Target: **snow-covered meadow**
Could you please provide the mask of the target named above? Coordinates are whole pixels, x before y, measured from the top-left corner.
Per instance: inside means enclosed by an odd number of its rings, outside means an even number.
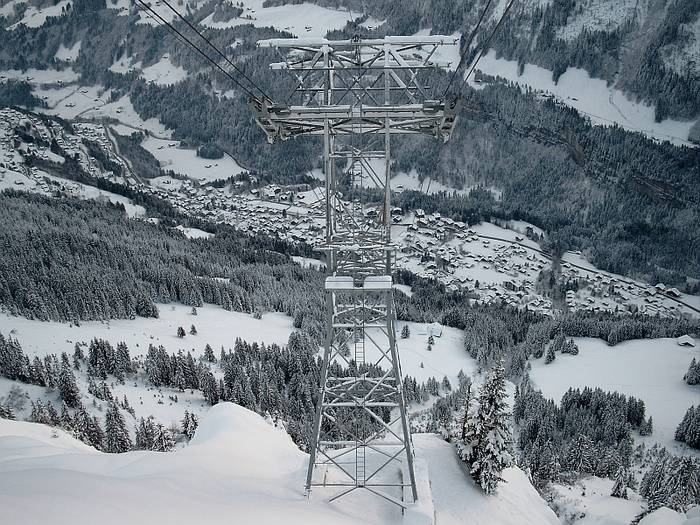
[[[645,403],[647,417],[652,415],[654,426],[653,434],[647,438],[638,438],[649,443],[656,442],[668,448],[689,450],[672,440],[675,430],[689,407],[700,403],[700,387],[687,385],[682,379],[693,357],[700,360],[700,340],[696,340],[696,348],[679,346],[675,339],[668,338],[626,341],[610,347],[603,340],[587,338],[575,338],[580,351],[576,356],[565,354],[557,355],[555,361],[545,366],[543,359],[532,361],[531,378],[534,384],[544,395],[558,402],[569,388],[599,387],[605,391],[615,391],[642,399]]]
[[[264,7],[264,0],[244,0],[235,4],[242,5],[243,11],[242,16],[225,21],[214,22],[212,13],[200,23],[207,27],[219,29],[247,24],[251,24],[257,27],[273,27],[281,31],[285,31],[300,37],[325,37],[327,32],[336,29],[342,29],[348,22],[360,17],[361,13],[338,9],[332,9],[307,2],[284,5],[279,5]]]
[[[521,84],[542,92],[552,94],[558,101],[576,109],[581,113],[589,117],[594,125],[610,126],[615,124],[632,131],[638,131],[657,140],[671,142],[677,145],[692,146],[688,139],[689,131],[695,122],[669,119],[657,123],[654,118],[655,110],[652,106],[630,100],[623,92],[608,85],[605,80],[592,78],[587,71],[577,68],[568,68],[555,84],[551,71],[532,64],[525,65],[522,75],[518,75],[518,62],[497,57],[495,50],[491,50],[478,62],[478,69],[488,75],[501,77],[507,80]],[[473,76],[467,80],[474,87],[481,88],[483,84],[476,83]]]

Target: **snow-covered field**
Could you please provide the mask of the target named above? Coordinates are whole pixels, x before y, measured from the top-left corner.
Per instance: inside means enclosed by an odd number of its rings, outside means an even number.
[[[75,343],[83,341],[88,342],[95,337],[110,341],[114,347],[120,340],[126,343],[132,356],[145,354],[149,344],[162,345],[171,353],[180,350],[192,352],[194,356],[201,356],[207,342],[218,352],[221,347],[232,348],[237,336],[245,340],[285,345],[292,330],[292,318],[278,313],[267,313],[259,320],[248,314],[227,311],[217,306],[207,305],[198,308],[198,315],[191,315],[191,307],[180,304],[158,304],[159,318],[155,319],[138,318],[131,320],[112,320],[107,322],[87,321],[78,326],[66,323],[34,321],[0,312],[0,332],[18,339],[26,353],[33,355],[42,355],[65,352],[72,353]],[[181,339],[176,336],[177,326],[183,326],[187,331],[193,323],[199,333]]]
[[[397,334],[397,344],[400,354],[402,368],[405,374],[413,376],[419,381],[425,381],[430,377],[434,377],[439,380],[447,376],[453,385],[457,383],[457,374],[461,370],[470,377],[476,370],[476,363],[464,349],[464,338],[463,331],[455,328],[447,327],[442,327],[442,337],[434,337],[434,343],[431,351],[427,351],[428,341],[425,324],[409,322],[398,322],[396,328]],[[410,337],[404,340],[399,337],[404,325],[409,325]],[[371,332],[372,338],[381,344],[386,344],[386,338]],[[373,355],[367,342],[367,356]]]
[[[120,342],[125,342],[132,358],[145,356],[150,344],[164,346],[168,353],[189,352],[196,358],[203,355],[206,344],[210,344],[217,356],[221,348],[232,349],[237,337],[250,342],[287,344],[289,334],[293,331],[292,318],[276,313],[268,313],[258,320],[247,314],[232,312],[210,305],[199,308],[196,316],[191,314],[191,308],[180,304],[165,305],[159,304],[159,319],[114,320],[107,322],[83,322],[80,326],[64,323],[34,321],[0,312],[0,333],[18,340],[29,357],[66,353],[72,355],[76,342],[88,344],[94,338],[108,340],[114,348]],[[200,413],[208,408],[200,392],[187,390],[182,392],[172,389],[156,389],[128,381],[124,384],[113,383],[110,388],[119,400],[126,394],[138,418],[152,416],[167,426],[179,423],[185,410]],[[30,399],[41,399],[61,407],[57,392],[0,378],[0,398],[6,395],[12,385],[18,385],[29,394]],[[75,374],[81,392],[87,393],[87,378],[81,374]],[[176,334],[180,325],[188,332],[184,338],[178,338]],[[197,335],[188,334],[191,325],[197,326]],[[178,397],[177,403],[169,399],[170,395]],[[23,418],[29,414],[19,413]]]
[[[61,44],[55,55],[55,59],[70,62],[77,60],[81,47],[81,41],[77,41],[72,47],[68,48]]]
[[[245,171],[231,156],[225,153],[221,159],[205,159],[196,155],[196,150],[179,148],[176,141],[164,140],[149,136],[141,143],[142,147],[151,153],[160,163],[163,169],[172,171],[202,182],[212,181],[218,179],[226,179]]]
[[[40,69],[30,68],[25,71],[15,70],[0,70],[0,80],[24,80],[31,84],[55,84],[59,82],[67,83],[77,81],[79,76],[71,67],[60,70],[50,69]]]
[[[433,180],[428,176],[421,181],[416,171],[412,169],[410,173],[400,173],[391,178],[390,184],[392,189],[399,192],[407,190],[412,190],[421,191],[428,194],[432,194],[441,192],[462,194],[466,194],[470,190],[459,190],[444,185],[438,181]]]
[[[227,21],[213,22],[213,15],[209,15],[201,22],[204,26],[221,29],[250,23],[256,27],[273,27],[300,37],[324,37],[329,30],[342,29],[348,22],[360,17],[362,13],[355,13],[344,10],[332,9],[305,2],[298,4],[263,7],[264,0],[244,0],[240,2],[235,2],[235,5],[243,5],[244,13],[239,17]]]
[[[180,230],[185,236],[191,239],[204,238],[209,238],[214,235],[210,233],[197,228],[185,227],[181,225],[177,225],[176,229]]]
[[[668,448],[681,449],[680,445],[673,440],[673,435],[688,407],[700,403],[700,387],[688,385],[682,380],[693,357],[700,358],[700,340],[696,340],[696,348],[679,346],[674,338],[626,341],[609,348],[603,340],[588,338],[576,338],[581,353],[576,356],[565,354],[557,355],[555,361],[546,366],[543,359],[532,361],[531,379],[536,387],[542,390],[544,395],[559,402],[563,394],[570,388],[599,387],[606,391],[616,391],[642,399],[645,403],[647,416],[653,416],[653,434],[648,438],[637,438],[659,443]]]
[[[187,71],[183,68],[172,63],[168,56],[164,55],[159,61],[147,67],[143,68],[141,75],[147,82],[152,82],[160,86],[171,85],[179,82],[183,80],[187,77]]]
[[[31,28],[36,28],[42,26],[46,21],[48,17],[56,17],[61,16],[63,11],[71,4],[70,0],[62,0],[52,5],[48,5],[47,7],[37,8],[32,5],[29,5],[26,10],[22,19],[18,22],[12,25],[9,29],[14,29],[21,24]]]
[[[629,100],[621,91],[607,85],[605,80],[593,78],[584,70],[576,68],[568,68],[555,85],[551,71],[532,64],[526,64],[522,75],[517,75],[517,62],[496,57],[496,52],[492,50],[479,61],[478,69],[489,75],[498,76],[555,96],[557,100],[576,109],[581,113],[589,116],[593,124],[607,126],[615,124],[632,131],[639,131],[650,137],[663,141],[669,141],[678,145],[693,145],[686,139],[694,121],[685,122],[669,119],[657,123],[654,118],[655,112],[654,107]],[[469,80],[470,85],[478,87],[483,84],[475,84],[471,76]]]

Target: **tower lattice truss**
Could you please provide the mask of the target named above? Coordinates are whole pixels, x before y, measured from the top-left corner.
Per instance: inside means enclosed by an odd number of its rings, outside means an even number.
[[[304,135],[323,136],[323,165],[325,177],[326,238],[325,245],[328,274],[325,281],[327,332],[306,484],[307,491],[319,486],[336,488],[333,500],[357,489],[369,491],[403,507],[417,499],[414,456],[404,396],[401,368],[395,333],[396,312],[393,297],[392,274],[396,248],[391,239],[392,211],[390,199],[390,138],[396,134],[423,134],[447,141],[455,124],[456,102],[430,99],[430,70],[449,65],[438,60],[442,46],[459,44],[455,37],[425,36],[360,40],[328,41],[324,39],[272,39],[259,42],[257,46],[276,50],[281,60],[270,67],[287,75],[292,89],[285,104],[264,100],[255,103],[256,120],[271,142]]]

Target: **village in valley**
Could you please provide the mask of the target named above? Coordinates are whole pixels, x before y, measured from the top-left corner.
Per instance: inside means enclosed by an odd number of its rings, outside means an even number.
[[[181,148],[178,140],[160,140],[155,153],[165,174],[151,179],[144,179],[136,175],[128,159],[119,154],[115,134],[134,131],[103,121],[65,122],[45,116],[5,108],[0,111],[0,188],[12,188],[48,194],[65,194],[88,198],[106,199],[123,205],[130,217],[149,221],[144,207],[132,203],[129,198],[68,178],[64,172],[67,159],[90,177],[107,180],[166,201],[182,214],[214,223],[224,223],[251,234],[271,235],[293,243],[304,243],[319,249],[324,240],[325,195],[321,185],[261,185],[256,176],[241,168],[222,179],[202,175],[210,169],[218,169],[219,161],[196,158],[205,168],[191,169],[188,175],[167,171],[171,163],[161,160],[168,149],[195,157],[195,151]],[[392,238],[396,245],[396,266],[422,277],[438,279],[448,290],[467,292],[475,303],[495,303],[549,314],[570,310],[602,311],[670,316],[697,315],[700,306],[695,299],[661,283],[652,285],[598,270],[579,253],[568,252],[556,262],[537,244],[544,232],[534,226],[520,221],[468,225],[437,213],[392,208]],[[377,212],[375,206],[354,203],[361,220],[372,221]],[[212,234],[193,228],[181,227],[185,235],[205,237]],[[401,292],[411,294],[410,287],[396,285]],[[188,171],[186,164],[179,171]]]

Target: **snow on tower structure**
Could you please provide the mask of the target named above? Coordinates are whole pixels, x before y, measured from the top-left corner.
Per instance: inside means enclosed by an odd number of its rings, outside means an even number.
[[[449,65],[436,61],[437,50],[444,45],[458,46],[459,38],[444,36],[387,37],[379,39],[329,41],[325,39],[271,39],[258,42],[259,47],[275,49],[281,60],[270,67],[290,76],[293,86],[286,103],[278,104],[268,100],[253,100],[258,125],[265,131],[269,143],[307,135],[323,137],[323,165],[325,188],[327,277],[325,281],[327,333],[306,484],[307,493],[315,486],[336,487],[335,499],[358,489],[365,489],[403,507],[417,499],[413,449],[402,386],[402,375],[396,339],[392,276],[396,247],[391,241],[390,171],[392,134],[424,134],[447,142],[455,125],[457,101],[433,100],[426,82],[430,70]],[[349,374],[334,364],[348,365]],[[342,191],[358,197],[347,198]]]

